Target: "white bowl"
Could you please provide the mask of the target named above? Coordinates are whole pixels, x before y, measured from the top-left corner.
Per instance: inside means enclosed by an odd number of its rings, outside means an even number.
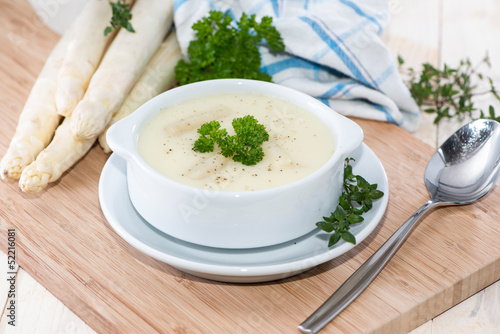
[[[206,246],[225,248],[252,248],[279,244],[303,236],[316,228],[315,223],[335,209],[342,189],[344,159],[360,145],[363,139],[362,130],[357,124],[334,111],[322,103],[308,95],[280,85],[258,81],[238,79],[222,79],[200,82],[179,87],[168,91],[154,98],[143,105],[132,114],[114,125],[108,131],[107,138],[110,148],[127,161],[127,181],[131,200],[138,213],[147,221],[162,232],[185,241]],[[307,110],[322,120],[332,132],[336,146],[334,154],[323,166],[308,176],[292,183],[270,189],[251,191],[222,191],[214,192],[177,182],[159,173],[145,162],[138,152],[137,147],[138,136],[143,125],[164,107],[190,99],[212,94],[237,92],[256,93],[274,97],[291,102]]]

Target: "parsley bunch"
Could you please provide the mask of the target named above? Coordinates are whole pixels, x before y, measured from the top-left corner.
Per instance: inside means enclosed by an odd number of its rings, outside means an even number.
[[[208,16],[193,24],[192,28],[196,31],[196,39],[191,41],[188,47],[189,63],[181,59],[175,68],[176,78],[180,85],[205,80],[223,78],[241,78],[271,81],[271,77],[267,74],[260,71],[261,58],[258,46],[264,39],[272,51],[284,50],[284,45],[280,34],[272,24],[272,17],[263,17],[260,23],[256,22],[255,15],[248,16],[243,13],[236,27],[232,26],[232,18],[228,15],[218,11],[210,11]]]
[[[445,64],[441,70],[428,63],[424,63],[421,70],[417,71],[412,68],[408,68],[403,74],[408,76],[407,84],[413,97],[417,103],[419,107],[424,107],[424,112],[436,115],[434,122],[436,125],[442,118],[450,118],[457,117],[460,121],[467,117],[474,120],[473,112],[477,110],[474,104],[473,97],[478,95],[487,94],[491,94],[499,101],[500,97],[495,87],[491,78],[485,76],[477,71],[480,66],[485,64],[491,67],[488,55],[486,55],[480,63],[473,67],[469,59],[461,60],[458,66],[454,68]],[[490,105],[487,115],[481,109],[479,118],[490,119],[500,121],[500,116],[495,118],[495,112],[494,107]],[[477,92],[476,81],[483,82],[487,80],[487,90]],[[400,66],[404,64],[404,59],[399,55],[398,60]]]
[[[329,233],[333,232],[329,239],[328,247],[335,245],[341,239],[351,243],[356,244],[355,236],[349,232],[350,225],[364,221],[362,214],[368,211],[372,208],[372,201],[383,197],[384,193],[377,189],[377,184],[371,184],[359,175],[354,175],[349,161],[354,161],[354,158],[346,158],[344,166],[344,173],[343,190],[342,194],[339,198],[339,203],[335,211],[331,213],[331,217],[323,217],[324,221],[316,222],[316,226],[322,230]]]
[[[201,136],[194,142],[193,150],[201,153],[205,153],[214,151],[216,142],[221,149],[221,154],[225,157],[232,157],[233,160],[248,166],[256,164],[262,160],[265,155],[261,146],[263,142],[269,140],[269,136],[264,126],[257,121],[253,116],[248,115],[241,118],[236,118],[232,120],[232,125],[236,134],[229,137],[226,129],[221,129],[221,124],[217,121],[213,121],[203,124],[197,131]]]
[[[130,32],[135,32],[130,22],[132,15],[130,12],[130,4],[123,3],[123,4],[119,1],[115,2],[111,2],[109,3],[112,9],[112,17],[110,22],[111,26],[106,27],[104,31],[104,36],[106,36],[114,30],[118,30],[120,26],[124,28]]]

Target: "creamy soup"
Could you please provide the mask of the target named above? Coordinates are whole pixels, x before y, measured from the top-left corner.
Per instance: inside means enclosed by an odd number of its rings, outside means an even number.
[[[259,94],[239,93],[210,95],[190,100],[164,108],[145,124],[140,132],[138,140],[138,151],[145,161],[156,170],[174,180],[197,187],[229,191],[252,191],[281,186],[301,179],[319,169],[332,155],[335,149],[333,136],[325,124],[318,118],[302,108],[289,102]],[[221,155],[217,144],[213,153],[199,153],[193,151],[193,144],[200,137],[196,130],[204,123],[216,120],[228,131],[229,135],[234,135],[232,119],[252,114],[266,129],[269,134],[269,141],[263,142],[264,158],[254,166],[247,166]]]

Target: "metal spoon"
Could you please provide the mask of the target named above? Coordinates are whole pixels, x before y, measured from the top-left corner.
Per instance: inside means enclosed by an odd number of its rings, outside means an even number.
[[[461,205],[471,203],[486,195],[494,186],[500,174],[500,123],[490,120],[476,120],[462,127],[443,143],[429,161],[424,174],[426,186],[431,195],[431,199],[421,206],[380,248],[343,283],[333,295],[298,327],[302,333],[316,333],[350,304],[372,282],[418,225],[419,219],[431,208],[435,206],[452,205]]]

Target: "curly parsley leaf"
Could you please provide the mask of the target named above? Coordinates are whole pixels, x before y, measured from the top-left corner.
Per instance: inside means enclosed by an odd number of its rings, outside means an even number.
[[[189,62],[181,59],[175,67],[176,78],[180,85],[199,81],[222,78],[240,78],[271,81],[271,77],[267,74],[260,71],[261,57],[258,47],[264,40],[272,51],[284,51],[283,41],[279,33],[273,25],[271,17],[263,17],[260,23],[256,23],[256,16],[243,13],[238,23],[234,26],[232,18],[227,14],[217,11],[210,11],[208,17],[204,17],[192,25],[196,39],[192,40],[188,47]]]
[[[324,220],[316,223],[316,226],[327,233],[332,233],[329,239],[328,248],[339,242],[341,239],[352,244],[356,244],[355,236],[349,231],[350,225],[359,223],[364,220],[362,214],[372,209],[373,201],[383,197],[384,193],[377,189],[377,184],[371,184],[359,175],[353,175],[352,166],[349,162],[355,160],[352,158],[346,158],[344,166],[344,173],[343,190],[342,194],[339,198],[339,203],[333,213],[328,217],[323,217]]]
[[[111,2],[109,3],[112,9],[112,17],[110,21],[111,26],[107,26],[104,31],[104,36],[106,36],[114,30],[118,30],[121,27],[125,28],[128,32],[136,33],[130,22],[132,15],[130,11],[130,4],[122,3],[121,4],[121,0],[116,2]]]
[[[220,123],[216,121],[212,121],[202,125],[197,131],[201,136],[195,141],[193,149],[198,152],[203,153],[212,152],[214,149],[215,142],[219,143],[223,137],[227,136],[227,131],[224,129],[220,129]]]
[[[252,116],[248,115],[242,118],[237,118],[233,120],[232,125],[237,135],[231,137],[230,139],[234,152],[233,161],[241,162],[246,165],[254,165],[262,160],[264,155],[263,149],[260,145],[265,141],[269,141],[269,136],[263,124],[258,124],[258,121]]]
[[[201,153],[205,153],[214,151],[216,142],[221,149],[221,154],[226,157],[232,157],[233,160],[248,166],[256,164],[262,160],[265,155],[261,146],[263,142],[269,140],[269,135],[263,125],[259,123],[252,115],[247,115],[241,118],[236,118],[232,120],[232,125],[236,134],[230,137],[225,129],[220,129],[220,123],[216,121],[212,121],[204,124],[196,131],[201,135],[194,143],[193,150]]]

